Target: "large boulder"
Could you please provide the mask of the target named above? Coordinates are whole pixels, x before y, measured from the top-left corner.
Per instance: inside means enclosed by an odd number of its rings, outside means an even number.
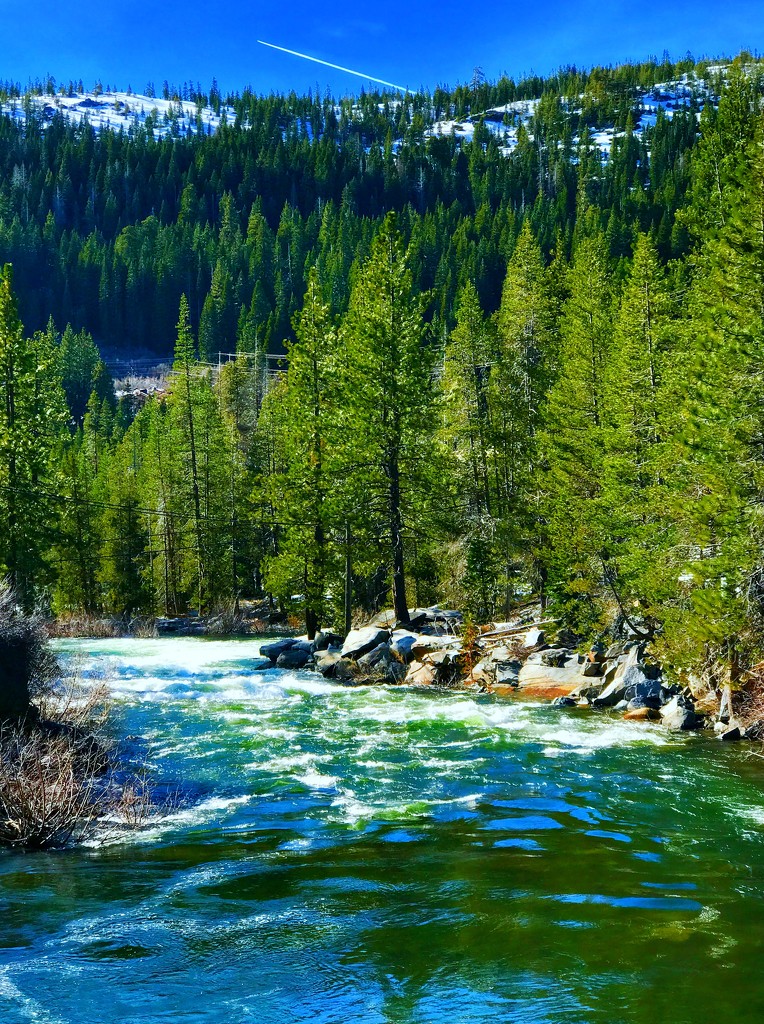
[[[539,697],[550,700],[560,696],[570,696],[581,684],[580,666],[577,657],[573,657],[563,666],[555,667],[527,662],[523,666],[518,675],[518,695],[526,697]]]
[[[343,661],[341,654],[337,651],[330,651],[318,651],[315,655],[315,669],[323,676],[327,678],[332,678],[335,676],[336,668],[339,662]]]
[[[414,646],[418,640],[417,634],[408,630],[399,630],[393,631],[390,642],[391,649],[396,656],[406,662],[412,660],[413,656],[412,652]]]
[[[605,687],[593,701],[593,705],[600,708],[613,707],[622,701],[629,701],[639,697],[661,697],[661,684],[659,679],[649,678],[640,659],[640,648],[635,645],[629,650],[624,658],[616,664],[614,671],[610,669],[605,677]]]
[[[415,660],[421,660],[427,655],[436,651],[447,650],[454,652],[456,654],[460,653],[462,649],[461,641],[457,638],[449,636],[440,636],[418,635],[410,650],[410,657]]]
[[[541,652],[541,664],[551,667],[564,667],[571,658],[574,656],[572,651],[562,648],[549,648]]]
[[[434,685],[436,681],[436,676],[434,667],[417,661],[410,663],[404,682],[408,685],[422,686],[423,685]]]
[[[537,647],[545,642],[545,635],[544,631],[534,626],[525,636],[522,645],[525,649]]]
[[[315,636],[313,642],[313,647],[315,651],[320,651],[327,650],[331,647],[341,647],[343,639],[340,635],[325,631],[319,631]]]
[[[685,731],[699,729],[704,725],[704,719],[696,713],[694,702],[682,694],[678,694],[661,709],[662,724],[672,731]]]
[[[341,652],[343,657],[357,660],[380,644],[388,640],[390,636],[389,630],[373,626],[368,626],[360,629],[352,630],[345,639]]]
[[[523,667],[521,662],[516,660],[513,660],[496,663],[495,676],[495,680],[498,685],[515,687],[519,685],[519,674]]]
[[[281,654],[293,647],[299,642],[296,638],[286,638],[260,646],[260,654],[267,658],[275,665]]]
[[[296,643],[281,653],[276,660],[276,666],[283,669],[301,669],[310,661],[313,656],[313,652],[312,643],[302,641]]]

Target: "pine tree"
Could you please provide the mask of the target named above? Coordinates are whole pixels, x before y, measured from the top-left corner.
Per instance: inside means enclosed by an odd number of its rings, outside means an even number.
[[[603,372],[604,430],[603,434],[602,503],[607,513],[601,553],[605,588],[616,602],[620,616],[636,631],[650,636],[660,624],[660,606],[671,587],[671,573],[664,570],[671,532],[667,514],[667,484],[673,470],[665,463],[671,425],[671,411],[664,399],[669,386],[668,365],[673,356],[671,341],[676,334],[669,287],[654,244],[649,235],[638,235],[630,275],[625,284],[614,326],[613,345]]]
[[[427,490],[426,467],[433,421],[434,399],[431,377],[434,350],[426,344],[422,297],[415,295],[406,256],[394,215],[386,219],[354,284],[347,314],[342,323],[342,366],[340,372],[342,401],[338,414],[347,473],[353,481],[359,504],[385,533],[395,615],[402,622],[407,622],[405,534],[414,524],[417,502],[425,497]]]
[[[327,616],[326,595],[333,552],[332,535],[341,529],[342,523],[337,521],[338,510],[332,498],[340,486],[333,463],[333,426],[336,416],[336,336],[327,305],[323,302],[318,274],[313,269],[309,275],[304,305],[294,322],[296,341],[289,346],[289,363],[284,394],[283,427],[288,453],[286,472],[272,479],[273,502],[278,518],[286,527],[286,534],[279,554],[268,562],[266,577],[269,588],[285,596],[297,590],[302,593],[308,634],[311,639]]]
[[[66,418],[64,398],[55,364],[55,354],[46,335],[25,341],[12,288],[11,268],[7,264],[0,273],[0,569],[7,573],[17,593],[26,606],[32,606],[36,589],[46,581],[44,552],[51,539],[51,527],[55,517],[53,499],[50,491],[51,453],[57,442]]]
[[[598,598],[602,571],[601,556],[607,511],[601,503],[605,424],[604,371],[611,346],[612,330],[612,305],[610,275],[605,240],[599,235],[579,241],[568,276],[569,296],[564,304],[560,325],[560,346],[556,377],[548,396],[544,412],[545,426],[541,443],[546,468],[544,486],[546,492],[545,509],[552,552],[550,588],[573,625],[588,631],[600,617]]]

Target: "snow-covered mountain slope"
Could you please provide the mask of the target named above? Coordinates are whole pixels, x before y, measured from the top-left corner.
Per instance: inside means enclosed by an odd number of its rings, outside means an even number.
[[[530,99],[513,102],[478,113],[461,120],[442,120],[435,123],[427,134],[440,135],[453,135],[467,142],[473,139],[476,127],[480,123],[497,138],[505,155],[511,154],[518,145],[518,131],[521,124],[532,140],[534,116],[540,99]],[[693,103],[698,114],[707,102],[716,102],[716,98],[705,79],[686,74],[674,81],[661,83],[640,93],[636,98],[636,117],[634,125],[634,135],[641,136],[647,128],[655,125],[660,110],[670,119],[676,112],[689,109]],[[591,128],[591,141],[599,148],[603,162],[608,160],[614,138],[619,135],[610,124]],[[563,109],[572,114],[580,111],[581,97],[564,102]],[[726,71],[723,66],[708,68],[709,75]],[[580,141],[574,136],[573,145]]]
[[[22,99],[12,99],[0,105],[0,111],[20,121],[26,120],[27,104],[31,104],[31,109],[42,117],[43,123],[50,122],[58,112],[68,120],[88,123],[96,130],[107,128],[117,131],[149,123],[156,137],[164,137],[169,135],[212,134],[226,121],[233,123],[235,112],[229,107],[220,106],[219,113],[212,108],[199,106],[191,102],[176,101],[125,92],[77,93],[66,95],[28,94]]]

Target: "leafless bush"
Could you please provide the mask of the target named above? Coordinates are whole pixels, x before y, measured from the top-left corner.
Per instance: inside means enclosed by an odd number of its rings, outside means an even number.
[[[143,616],[132,619],[129,624],[129,634],[134,637],[144,639],[152,639],[158,636],[156,618]]]
[[[764,662],[754,666],[743,674],[742,680],[744,685],[733,693],[733,707],[735,718],[745,727],[749,727],[758,722],[764,722]]]
[[[74,732],[53,735],[37,726],[30,729],[4,726],[0,731],[0,844],[38,849],[66,845],[73,841],[80,841],[90,835],[103,811],[99,779],[102,765],[93,763],[97,755],[94,749],[88,750]]]
[[[179,798],[170,796],[157,803],[149,779],[142,773],[125,779],[117,769],[109,751],[89,733],[52,723],[37,723],[31,727],[0,726],[0,845],[39,849],[58,848],[95,839],[102,841],[122,833],[136,831],[164,816],[179,805]]]
[[[84,613],[59,616],[54,620],[46,624],[47,635],[52,638],[70,638],[89,637],[103,639],[123,637],[125,631],[124,626],[118,619],[102,618]]]
[[[165,808],[154,805],[148,781],[143,776],[125,776],[120,770],[110,734],[110,704],[108,688],[102,679],[83,681],[75,663],[63,675],[48,645],[48,636],[40,621],[19,611],[10,588],[0,581],[0,720],[0,844],[35,849],[65,846],[97,835],[101,838],[120,830],[138,828]]]
[[[239,609],[231,605],[227,605],[214,610],[208,617],[205,629],[206,635],[225,636],[238,634],[247,631],[247,627],[244,616]]]

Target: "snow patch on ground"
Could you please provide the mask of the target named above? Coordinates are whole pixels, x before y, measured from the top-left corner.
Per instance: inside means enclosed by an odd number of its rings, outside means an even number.
[[[97,131],[108,129],[119,131],[151,124],[155,137],[213,134],[225,123],[233,123],[236,115],[234,109],[220,105],[219,112],[210,107],[203,107],[188,101],[172,100],[119,91],[98,93],[87,92],[64,95],[42,95],[28,94],[24,99],[12,99],[0,105],[0,111],[21,122],[25,122],[27,103],[31,104],[32,111],[42,117],[44,124],[50,123],[58,113],[70,121],[89,124]]]

